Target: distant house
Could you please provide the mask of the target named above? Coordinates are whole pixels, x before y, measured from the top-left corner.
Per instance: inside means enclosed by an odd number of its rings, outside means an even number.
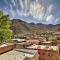
[[[60,37],[60,32],[56,32],[52,34],[55,36]]]
[[[41,45],[50,45],[51,46],[52,45],[51,41],[44,41],[44,43],[43,41]]]
[[[30,45],[31,44],[27,42],[26,39],[12,39],[16,45],[16,48],[24,48]]]
[[[21,35],[18,31],[18,34],[15,34],[14,37],[15,39],[19,38],[20,39],[26,39],[26,38],[22,33]]]
[[[27,37],[26,41],[31,44],[40,44],[45,41],[46,41],[46,38],[45,37],[35,36],[29,36],[31,37]]]
[[[53,32],[53,36],[57,37],[57,40],[60,40],[60,32],[55,32],[54,34]]]
[[[31,38],[27,40],[26,39],[27,43],[32,44],[39,44],[39,42],[40,42],[38,38]]]
[[[24,39],[11,39],[15,42],[19,42],[17,43],[26,42],[26,40]]]

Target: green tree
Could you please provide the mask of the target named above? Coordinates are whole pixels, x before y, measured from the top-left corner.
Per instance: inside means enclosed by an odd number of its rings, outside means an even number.
[[[0,19],[3,15],[3,12],[1,10],[0,13]]]
[[[0,11],[0,43],[1,43],[5,41],[11,40],[12,34],[12,30],[10,29],[11,21],[9,17],[9,15],[4,15],[2,11]]]
[[[50,37],[49,38],[50,42],[51,40],[52,45],[58,45],[58,41],[56,37],[52,36]]]

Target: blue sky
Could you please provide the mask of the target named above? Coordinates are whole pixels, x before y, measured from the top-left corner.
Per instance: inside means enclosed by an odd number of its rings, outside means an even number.
[[[0,10],[3,10],[4,14],[9,14],[12,19],[21,19],[25,21],[30,23],[31,22],[37,23],[50,24],[56,24],[60,23],[60,0],[0,0]]]

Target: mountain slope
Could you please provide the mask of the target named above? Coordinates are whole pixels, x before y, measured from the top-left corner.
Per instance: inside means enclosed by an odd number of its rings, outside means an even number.
[[[51,24],[47,25],[39,23],[36,24],[32,23],[28,23],[23,21],[19,19],[14,19],[12,20],[11,29],[12,29],[14,34],[22,34],[33,33],[37,32],[35,33],[39,33],[47,31],[60,31],[60,24],[54,25]]]

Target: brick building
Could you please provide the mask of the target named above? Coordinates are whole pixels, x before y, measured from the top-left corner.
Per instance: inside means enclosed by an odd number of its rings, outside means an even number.
[[[53,46],[41,45],[34,45],[27,47],[28,49],[37,50],[38,50],[39,58],[39,60],[59,60],[59,50],[58,46]]]
[[[27,37],[26,41],[31,44],[40,44],[45,41],[46,41],[46,38],[45,37],[41,37],[36,35],[32,35],[34,36]]]
[[[60,37],[60,32],[56,32],[52,34],[55,35],[53,36]]]
[[[52,45],[51,41],[44,41],[44,43],[43,41],[41,45],[50,45],[51,46]]]
[[[0,54],[1,54],[14,49],[16,47],[14,46],[16,45],[12,44],[6,43],[8,44],[4,44],[0,46]]]

